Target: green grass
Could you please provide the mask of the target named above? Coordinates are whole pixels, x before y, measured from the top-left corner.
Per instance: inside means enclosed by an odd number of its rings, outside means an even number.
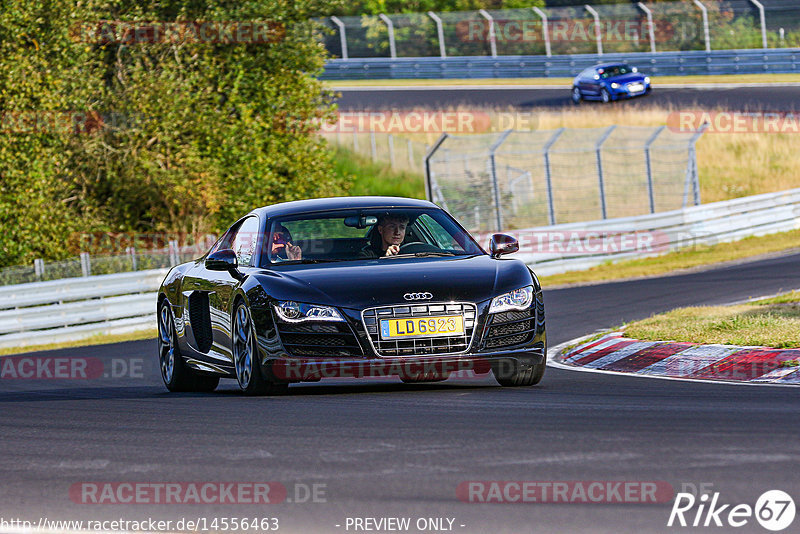
[[[569,86],[574,78],[501,78],[467,79],[392,79],[370,80],[340,80],[323,82],[328,86],[334,89],[341,87],[387,86],[443,86],[466,85],[538,85]],[[654,87],[659,84],[699,84],[722,83],[762,83],[766,84],[775,83],[800,82],[800,74],[754,74],[732,75],[702,75],[680,76],[653,76]]]
[[[395,196],[425,199],[424,181],[420,176],[402,171],[393,171],[385,164],[378,162],[373,162],[369,159],[344,148],[334,148],[334,167],[337,174],[350,178],[351,186],[348,194],[355,196],[366,195]]]
[[[728,306],[713,306],[680,308],[626,325],[624,329],[625,336],[637,339],[692,342],[711,344],[723,344],[745,346],[764,346],[782,349],[791,348],[800,348],[800,292],[795,291],[780,297],[750,303]]]

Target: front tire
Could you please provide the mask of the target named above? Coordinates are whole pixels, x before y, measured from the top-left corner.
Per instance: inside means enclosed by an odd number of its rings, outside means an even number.
[[[542,364],[526,365],[521,365],[518,360],[501,360],[492,362],[492,370],[495,378],[500,385],[506,387],[516,387],[531,386],[539,383],[544,375],[546,363],[543,359]]]
[[[582,95],[579,88],[577,87],[573,87],[572,94],[572,100],[573,104],[578,105],[581,103],[582,99]]]
[[[262,374],[256,335],[249,309],[243,302],[239,302],[235,309],[233,317],[233,354],[237,381],[242,392],[246,395],[251,396],[272,395],[285,393],[288,389],[288,383],[280,383],[269,380]]]
[[[158,340],[159,362],[162,379],[168,390],[172,392],[212,392],[218,385],[220,377],[199,375],[192,372],[185,363],[181,355],[177,342],[177,335],[169,302],[165,298],[159,306],[158,321]]]
[[[607,104],[611,102],[611,96],[609,92],[604,88],[602,89],[601,90],[601,99],[604,104]]]

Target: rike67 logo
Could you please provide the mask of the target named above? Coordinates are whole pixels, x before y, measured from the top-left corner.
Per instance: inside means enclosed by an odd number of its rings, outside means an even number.
[[[795,517],[796,509],[792,497],[782,490],[770,490],[760,495],[753,508],[748,504],[740,504],[734,505],[721,503],[719,491],[710,495],[704,494],[697,498],[692,493],[678,493],[673,504],[667,526],[695,527],[724,526],[737,528],[749,524],[753,518],[764,528],[771,531],[782,531],[791,525]]]

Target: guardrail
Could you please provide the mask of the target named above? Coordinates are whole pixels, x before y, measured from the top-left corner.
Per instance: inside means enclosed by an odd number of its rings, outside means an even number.
[[[100,334],[120,334],[139,330],[156,328],[156,292],[168,269],[153,270],[65,279],[0,287],[0,348],[21,347],[73,341]]]
[[[541,276],[586,269],[605,263],[658,255],[691,246],[708,245],[738,240],[744,238],[800,229],[800,189],[771,193],[700,205],[667,212],[632,217],[513,230],[506,232],[521,239],[521,253],[515,256],[525,261]]]
[[[800,48],[782,49],[755,49],[642,53],[629,53],[585,54],[553,56],[472,56],[436,57],[338,59],[327,61],[321,80],[396,79],[497,78],[540,77],[573,77],[583,70],[600,62],[624,62],[638,66],[641,71],[654,75],[786,73],[800,72]]]

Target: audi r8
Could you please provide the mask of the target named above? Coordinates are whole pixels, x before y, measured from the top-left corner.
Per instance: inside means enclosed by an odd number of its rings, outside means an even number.
[[[234,223],[202,257],[170,269],[158,292],[158,355],[163,382],[170,391],[212,391],[223,378],[235,379],[245,395],[284,393],[291,383],[337,376],[397,376],[407,383],[447,380],[453,371],[466,370],[479,374],[492,372],[502,386],[530,386],[539,382],[545,370],[546,338],[542,288],[534,272],[522,261],[505,256],[520,249],[516,239],[504,234],[493,234],[487,252],[451,215],[431,202],[393,197],[353,197],[294,201],[256,209]]]
[[[571,97],[574,103],[578,104],[583,100],[597,100],[607,103],[615,100],[631,98],[651,93],[651,78],[639,72],[637,68],[621,63],[598,64],[581,72],[573,81]]]

